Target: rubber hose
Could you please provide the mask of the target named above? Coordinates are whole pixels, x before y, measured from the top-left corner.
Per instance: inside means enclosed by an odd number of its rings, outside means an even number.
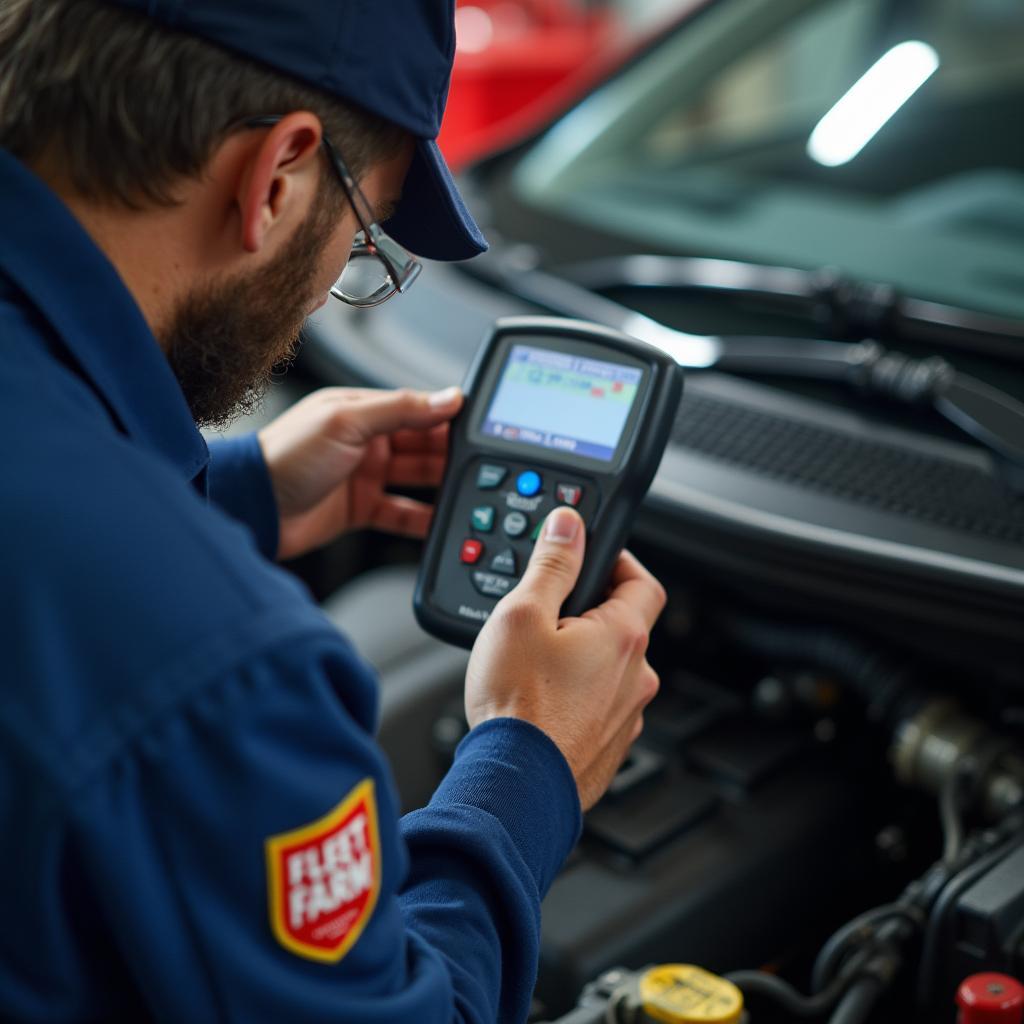
[[[862,932],[861,940],[866,941],[877,937],[876,927],[884,921],[895,918],[907,921],[916,928],[921,926],[923,916],[919,910],[902,902],[895,902],[871,909],[859,915],[839,928],[823,946],[815,962],[812,974],[812,989],[816,992],[821,991],[829,983],[837,961],[850,943],[858,938],[857,933]]]
[[[850,983],[850,976],[835,978],[826,989],[812,996],[804,996],[790,984],[777,976],[760,971],[736,971],[725,976],[725,980],[732,982],[743,992],[744,996],[757,995],[771,998],[789,1013],[799,1017],[811,1018],[820,1016],[834,1005]],[[852,963],[851,967],[854,972],[863,957],[856,963]]]
[[[906,669],[857,640],[830,629],[765,622],[744,615],[728,614],[722,620],[725,628],[742,644],[768,659],[807,664],[835,673],[867,702],[874,718],[889,721],[895,717],[896,709],[910,689],[910,674]]]
[[[864,977],[853,983],[830,1018],[829,1024],[861,1024],[868,1019],[884,990],[883,982],[877,977]]]

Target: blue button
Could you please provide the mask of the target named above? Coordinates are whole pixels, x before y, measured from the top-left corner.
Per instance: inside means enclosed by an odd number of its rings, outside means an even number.
[[[526,497],[530,497],[536,495],[541,489],[542,483],[540,475],[533,471],[525,471],[517,477],[516,487],[519,494]]]

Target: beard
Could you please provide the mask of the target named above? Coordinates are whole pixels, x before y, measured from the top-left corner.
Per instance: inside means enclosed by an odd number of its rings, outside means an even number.
[[[197,288],[183,298],[160,340],[198,427],[222,427],[238,416],[252,412],[259,406],[276,372],[284,371],[297,354],[302,326],[315,296],[314,275],[341,212],[320,195],[314,209],[277,257],[261,269]]]

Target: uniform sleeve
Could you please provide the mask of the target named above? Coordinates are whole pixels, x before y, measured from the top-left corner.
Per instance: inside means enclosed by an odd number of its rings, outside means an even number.
[[[231,517],[247,526],[253,534],[261,553],[270,560],[276,559],[279,542],[279,523],[277,506],[267,466],[256,433],[251,433],[240,437],[214,441],[209,444],[210,454],[208,481],[210,499]]]
[[[492,722],[471,733],[430,806],[398,823],[397,801],[386,765],[369,732],[373,720],[367,671],[340,640],[305,639],[266,653],[141,730],[119,757],[75,798],[73,834],[83,873],[118,952],[155,1020],[171,1022],[434,1024],[525,1020],[537,964],[539,901],[577,836],[580,814],[571,775],[552,742],[531,726],[507,720]]]
[[[540,903],[579,836],[581,814],[575,782],[563,755],[545,734],[527,722],[498,718],[475,728],[460,745],[454,764],[427,807],[403,818],[402,830],[411,854],[411,870],[399,900],[410,928],[438,951],[455,986],[456,1020],[526,1021],[535,982],[540,945]],[[480,1018],[480,1006],[489,1008]]]

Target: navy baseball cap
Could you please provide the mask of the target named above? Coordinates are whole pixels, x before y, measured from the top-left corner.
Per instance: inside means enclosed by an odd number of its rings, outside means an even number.
[[[445,105],[454,53],[454,0],[112,0],[119,5],[139,11],[173,29],[205,39],[360,106],[408,130],[417,141],[399,209],[387,223],[387,233],[414,254],[430,259],[451,261],[471,258],[487,250],[487,244],[462,200],[436,142]]]

